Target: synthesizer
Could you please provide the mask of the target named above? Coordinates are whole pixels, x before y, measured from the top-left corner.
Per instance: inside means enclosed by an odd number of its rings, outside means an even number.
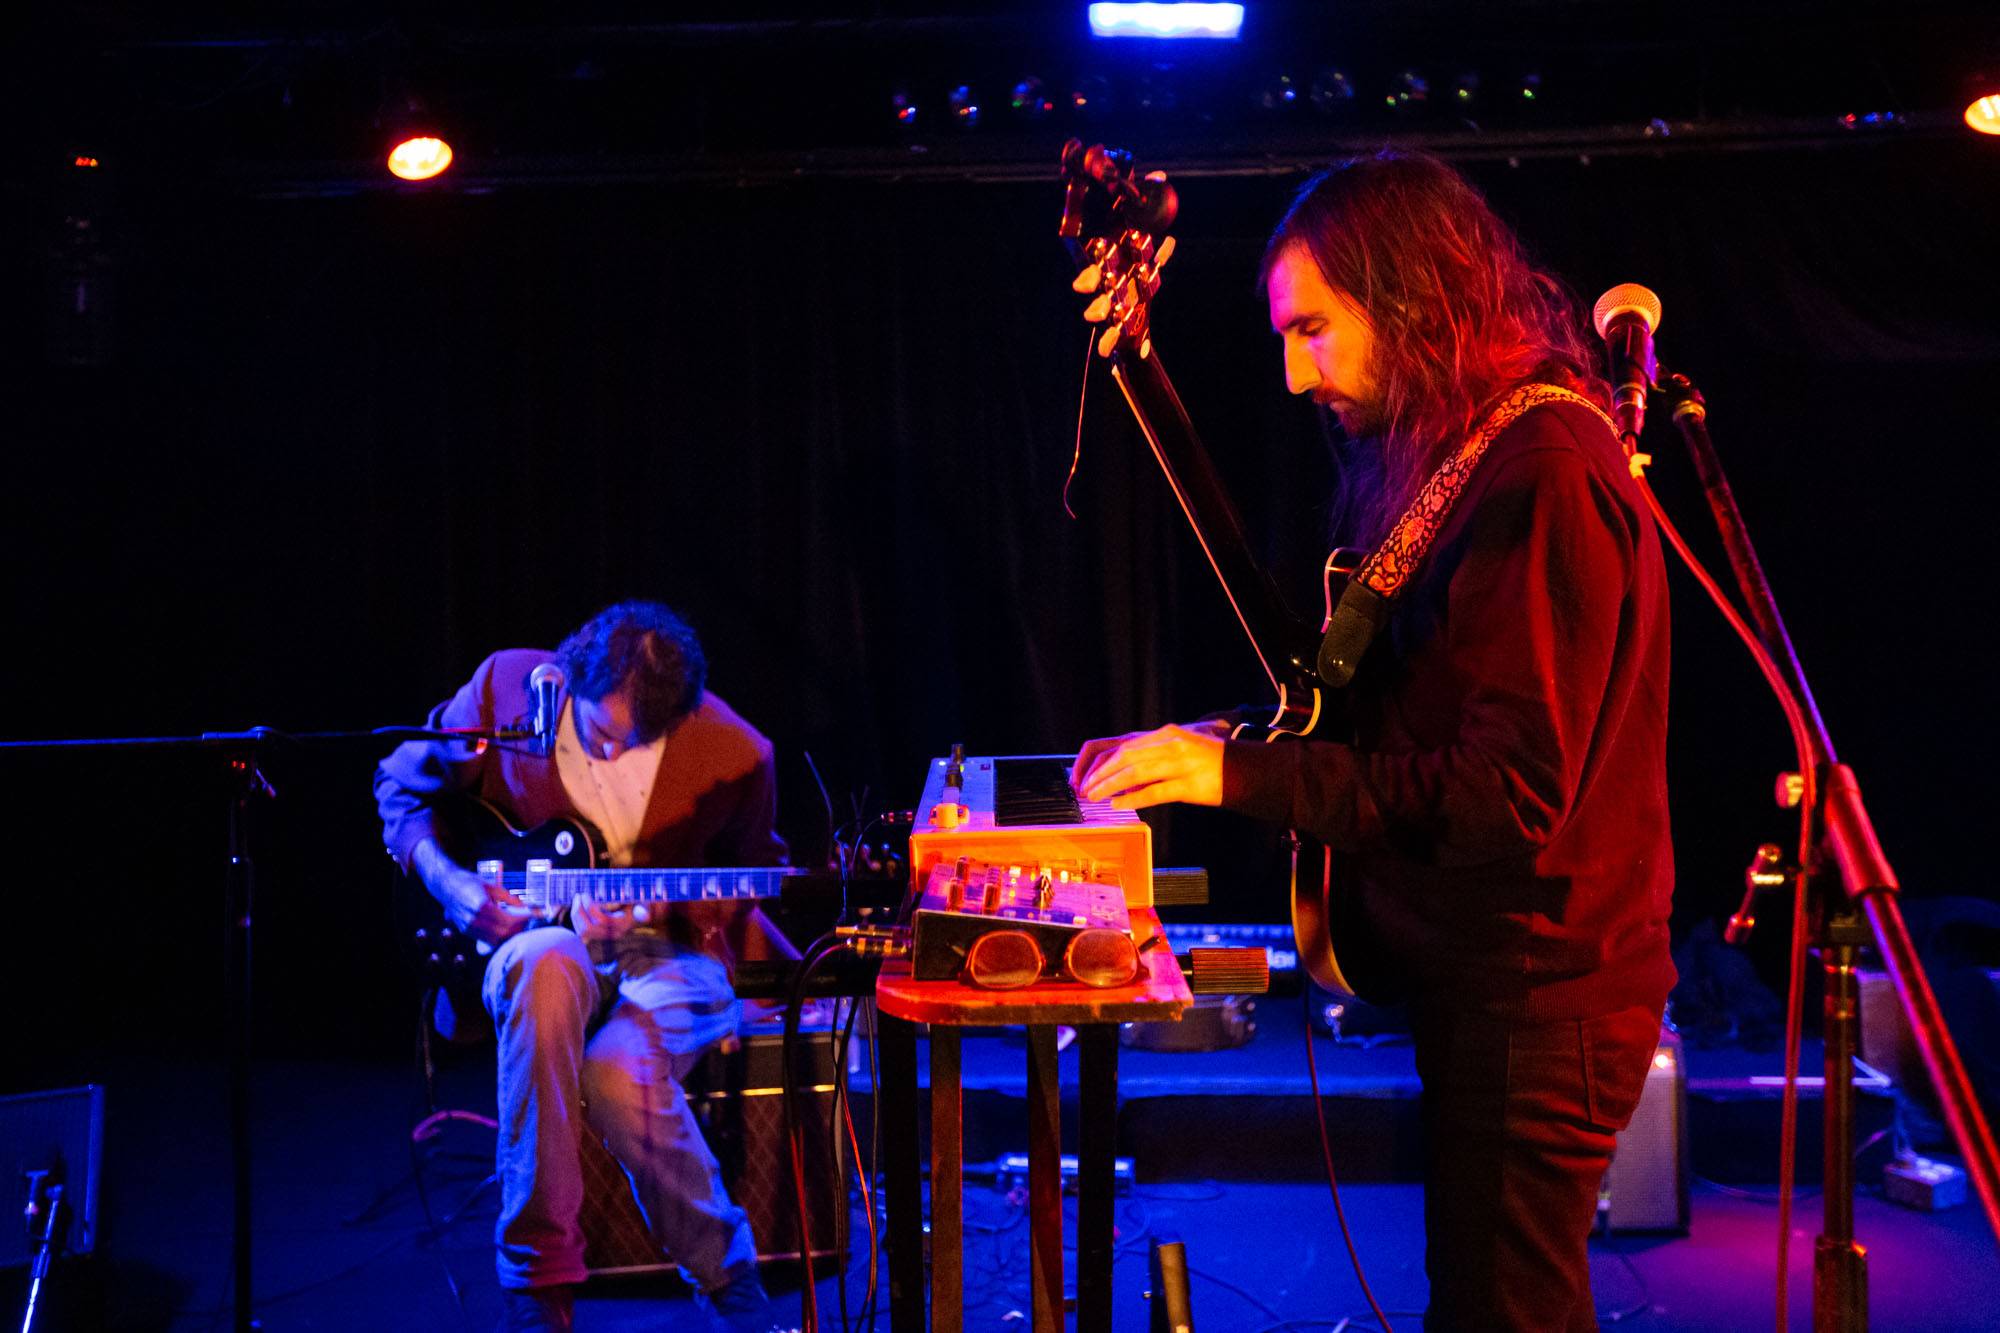
[[[912,916],[912,973],[919,980],[962,978],[979,985],[1002,988],[1060,979],[1101,987],[1127,984],[1139,970],[1138,949],[1150,942],[1133,940],[1130,911],[1155,907],[1157,878],[1186,893],[1196,879],[1205,894],[1205,878],[1183,872],[1156,878],[1150,827],[1133,812],[1079,799],[1067,781],[1072,756],[967,757],[955,746],[952,755],[932,762],[909,843],[915,907]]]

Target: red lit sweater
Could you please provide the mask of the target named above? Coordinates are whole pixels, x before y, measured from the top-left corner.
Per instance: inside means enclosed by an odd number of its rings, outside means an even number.
[[[1673,872],[1664,766],[1669,660],[1668,596],[1658,539],[1616,441],[1600,419],[1583,407],[1558,403],[1529,411],[1496,439],[1345,694],[1345,727],[1323,740],[1227,743],[1223,805],[1288,824],[1334,848],[1335,874],[1351,896],[1334,941],[1344,969],[1363,992],[1549,1019],[1591,1017],[1638,1003],[1662,1004],[1674,977],[1667,946]]]

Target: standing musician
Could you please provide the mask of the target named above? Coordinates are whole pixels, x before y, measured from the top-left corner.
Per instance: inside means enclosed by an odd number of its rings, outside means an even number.
[[[1388,151],[1331,168],[1303,188],[1268,242],[1261,274],[1291,393],[1308,395],[1337,420],[1335,536],[1372,549],[1426,526],[1398,523],[1422,489],[1505,404],[1542,400],[1510,421],[1478,459],[1345,693],[1343,723],[1319,737],[1266,744],[1228,739],[1228,724],[1212,720],[1088,742],[1071,775],[1080,795],[1133,808],[1181,800],[1280,821],[1330,846],[1359,931],[1337,942],[1364,994],[1400,989],[1410,1002],[1426,1129],[1427,1329],[1594,1329],[1586,1246],[1614,1136],[1636,1109],[1673,976],[1667,935],[1672,869],[1664,764],[1668,679],[1668,595],[1658,542],[1609,419],[1577,311],[1468,182],[1431,157]],[[1534,384],[1565,391],[1513,396]]]
[[[485,659],[467,684],[431,714],[431,727],[494,728],[528,716],[531,675],[553,661],[566,683],[549,756],[511,746],[421,741],[401,745],[377,769],[375,789],[388,849],[441,903],[454,926],[493,947],[481,990],[498,1035],[498,1159],[503,1197],[496,1229],[504,1330],[569,1329],[573,1286],[586,1277],[579,1213],[584,1187],[576,1134],[585,1120],[627,1171],[655,1241],[694,1278],[721,1326],[760,1333],[775,1323],[757,1273],[755,1242],[743,1211],[731,1202],[680,1084],[705,1050],[736,1032],[739,1007],[730,984],[728,960],[794,952],[752,904],[678,903],[664,910],[575,903],[570,929],[530,920],[522,900],[453,860],[439,840],[440,805],[469,794],[496,803],[524,827],[558,816],[581,817],[600,832],[610,866],[777,865],[786,849],[774,831],[775,787],[772,745],[705,686],[705,658],[693,630],[664,605],[633,601],[608,608],[571,635],[556,652],[506,649]]]

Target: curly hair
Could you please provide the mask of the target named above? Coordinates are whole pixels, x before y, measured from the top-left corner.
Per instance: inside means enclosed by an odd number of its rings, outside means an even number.
[[[564,640],[555,655],[572,695],[595,701],[630,686],[634,725],[645,741],[656,739],[700,704],[706,684],[706,659],[694,630],[676,612],[656,601],[630,601],[607,607]]]
[[[1377,542],[1448,453],[1474,429],[1496,398],[1526,381],[1554,382],[1609,405],[1608,387],[1598,374],[1579,305],[1559,280],[1533,266],[1518,239],[1477,190],[1451,167],[1428,155],[1387,149],[1337,164],[1306,182],[1268,240],[1258,283],[1264,287],[1281,253],[1296,245],[1310,255],[1328,284],[1357,305],[1373,331],[1368,373],[1380,396],[1381,432],[1373,447],[1345,451],[1357,467],[1345,468],[1334,519],[1346,538]]]

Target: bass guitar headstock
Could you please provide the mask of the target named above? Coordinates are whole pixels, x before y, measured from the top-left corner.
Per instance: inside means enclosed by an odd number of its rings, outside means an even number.
[[[1072,288],[1092,299],[1083,313],[1087,322],[1106,325],[1096,344],[1098,354],[1107,357],[1123,352],[1142,359],[1150,354],[1149,305],[1160,284],[1160,271],[1173,253],[1174,241],[1167,233],[1178,211],[1177,194],[1162,171],[1139,174],[1130,153],[1072,139],[1064,145],[1061,168],[1067,191],[1059,233],[1068,243],[1080,269]]]

